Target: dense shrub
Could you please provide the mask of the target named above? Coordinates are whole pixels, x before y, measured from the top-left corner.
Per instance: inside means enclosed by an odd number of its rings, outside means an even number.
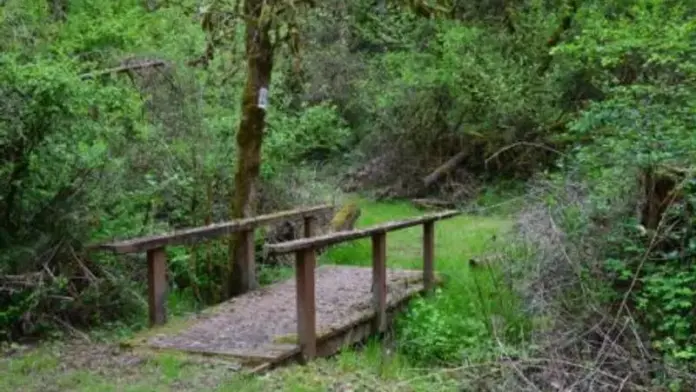
[[[143,314],[144,262],[138,257],[116,259],[104,254],[83,252],[86,243],[136,236],[227,219],[235,152],[234,131],[237,127],[241,73],[235,72],[244,62],[229,62],[229,58],[243,58],[238,42],[229,37],[230,48],[222,48],[205,71],[185,65],[203,51],[205,35],[185,4],[148,11],[139,1],[71,2],[67,18],[53,18],[45,1],[10,1],[3,5],[0,27],[0,96],[0,214],[0,333],[4,339],[41,332],[45,327],[96,324]],[[303,161],[317,162],[344,151],[347,129],[333,107],[320,103],[298,112],[287,109],[288,95],[281,84],[273,95],[262,188],[267,190],[259,207],[263,211],[316,202],[332,192],[332,188],[293,186],[315,179],[292,166]],[[172,285],[207,303],[219,299],[220,268],[227,263],[226,246],[214,244],[191,249],[170,248]],[[127,71],[126,67],[159,63]]]

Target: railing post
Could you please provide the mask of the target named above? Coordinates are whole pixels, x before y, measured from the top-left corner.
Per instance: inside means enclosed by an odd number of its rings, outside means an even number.
[[[376,333],[382,332],[386,330],[386,310],[387,306],[386,299],[386,233],[377,233],[372,236],[372,277],[373,305],[375,310],[376,316],[374,328]]]
[[[434,283],[434,229],[435,221],[428,221],[423,224],[423,275],[424,289],[429,292],[433,287]]]
[[[255,246],[254,229],[244,230],[239,232],[238,237],[240,242],[236,249],[238,253],[234,259],[235,263],[233,266],[238,271],[232,271],[232,276],[234,281],[230,288],[230,295],[237,295],[242,294],[257,288],[256,276],[255,255]]]
[[[316,355],[316,314],[315,291],[315,269],[316,257],[314,249],[309,248],[296,251],[296,296],[297,318],[297,333],[300,346],[305,361],[313,359]]]
[[[304,236],[305,238],[309,238],[313,236],[314,235],[315,217],[311,216],[308,216],[304,218]]]
[[[149,323],[151,327],[157,325],[162,325],[166,323],[167,316],[166,309],[167,286],[166,275],[166,255],[165,248],[155,248],[147,251],[148,288]]]

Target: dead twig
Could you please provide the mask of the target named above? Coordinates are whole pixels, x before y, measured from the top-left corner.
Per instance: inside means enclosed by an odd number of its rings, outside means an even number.
[[[525,146],[538,148],[546,150],[557,154],[563,156],[568,155],[558,150],[548,146],[538,143],[521,141],[509,145],[502,148],[497,151],[487,158],[484,163],[485,163],[486,167],[490,161],[490,160],[494,159],[498,156],[504,152],[517,147],[521,146]]]
[[[79,330],[71,325],[67,322],[56,316],[53,316],[54,321],[55,321],[66,329],[68,330],[74,335],[79,337],[85,341],[89,343],[91,343],[91,341],[90,337],[86,333]]]
[[[91,270],[85,266],[80,257],[78,257],[74,250],[73,246],[68,246],[69,249],[73,258],[78,265],[79,265],[83,272],[90,282],[91,284],[98,285],[98,281],[97,277],[93,274]]]

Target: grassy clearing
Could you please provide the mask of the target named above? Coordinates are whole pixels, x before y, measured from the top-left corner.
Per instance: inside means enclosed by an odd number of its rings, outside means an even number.
[[[49,345],[0,360],[0,390],[143,391],[196,390],[227,391],[253,391],[266,390],[289,391],[361,390],[406,391],[453,391],[459,388],[458,382],[432,366],[483,360],[491,354],[496,338],[508,342],[523,338],[527,323],[519,314],[517,303],[505,288],[505,282],[495,268],[471,268],[468,262],[470,258],[497,251],[505,245],[504,236],[511,224],[508,219],[492,216],[482,217],[464,216],[436,223],[436,268],[447,282],[434,297],[414,301],[409,311],[400,318],[395,327],[393,345],[372,341],[360,350],[346,350],[334,358],[319,360],[305,367],[293,366],[275,371],[266,376],[249,378],[236,374],[234,363],[167,354],[143,355],[114,352],[112,345],[96,344],[77,346]],[[388,268],[422,268],[422,228],[416,227],[387,234]],[[358,200],[363,212],[358,225],[362,227],[423,214],[407,203],[399,202],[389,203]],[[368,239],[352,242],[332,249],[321,257],[320,263],[370,265],[371,243]]]
[[[505,238],[511,224],[508,219],[497,217],[463,216],[436,223],[436,269],[446,282],[435,297],[413,301],[408,312],[399,319],[396,326],[397,352],[413,361],[431,364],[457,362],[465,358],[485,358],[490,351],[489,342],[496,338],[509,342],[522,340],[528,328],[527,320],[520,315],[518,302],[506,287],[508,283],[495,264],[482,267],[472,268],[469,263],[470,259],[504,250],[509,251]],[[387,252],[388,268],[422,269],[422,228],[419,226],[387,234]],[[367,202],[361,201],[363,213],[358,224],[363,227],[422,214],[408,203],[400,202],[386,203]],[[331,263],[369,266],[371,262],[371,244],[369,238],[340,246],[331,250],[323,257],[322,262]],[[506,252],[503,261],[508,262],[512,260]]]
[[[187,391],[202,391],[213,390],[229,378],[230,370],[238,368],[233,364],[225,361],[204,360],[173,354],[148,355],[122,352],[108,344],[59,344],[55,343],[18,355],[0,360],[0,391],[124,391],[133,392],[182,390]]]

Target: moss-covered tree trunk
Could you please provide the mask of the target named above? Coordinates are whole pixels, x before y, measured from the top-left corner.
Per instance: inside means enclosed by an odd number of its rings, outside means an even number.
[[[268,20],[268,12],[263,11],[265,0],[245,0],[244,8],[246,31],[245,37],[247,64],[247,78],[242,99],[242,115],[237,135],[237,160],[235,178],[235,186],[231,209],[232,219],[253,216],[255,208],[255,190],[260,171],[261,157],[261,150],[265,127],[265,108],[259,98],[270,86],[273,61],[273,47],[270,35],[270,20]],[[248,271],[253,267],[253,263],[245,263],[245,246],[242,234],[236,234],[230,242],[230,272],[227,290],[228,296],[237,295],[255,287],[256,283],[254,271]]]

